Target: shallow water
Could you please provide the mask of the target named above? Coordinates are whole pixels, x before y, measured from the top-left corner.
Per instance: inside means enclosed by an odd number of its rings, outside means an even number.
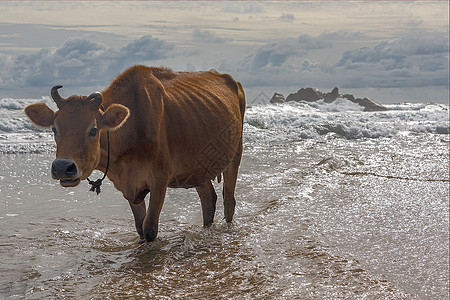
[[[57,299],[61,298],[90,299],[142,298],[171,299],[449,299],[448,201],[449,197],[448,106],[400,104],[383,113],[364,113],[347,102],[344,108],[321,103],[247,108],[244,145],[245,149],[236,190],[237,206],[233,225],[223,222],[223,206],[219,200],[214,226],[203,229],[200,202],[194,190],[169,189],[161,216],[159,235],[155,242],[140,245],[129,205],[107,180],[99,196],[89,192],[87,182],[74,189],[64,189],[50,178],[49,169],[55,154],[50,133],[32,128],[21,114],[22,105],[34,100],[13,102],[1,100],[0,105],[0,299]],[[222,184],[214,183],[220,200]]]
[[[48,170],[53,154],[10,154],[1,156],[0,253],[2,260],[0,276],[0,294],[7,299],[36,299],[65,297],[99,299],[123,297],[153,297],[161,299],[231,298],[242,299],[334,299],[338,298],[369,299],[444,299],[448,297],[448,181],[446,145],[438,135],[422,135],[419,155],[412,145],[403,154],[400,145],[410,142],[411,137],[384,140],[309,142],[301,142],[261,147],[246,146],[237,191],[238,204],[234,223],[230,227],[224,223],[221,202],[212,228],[203,230],[199,200],[193,190],[169,190],[161,217],[159,237],[154,243],[138,245],[131,212],[127,203],[108,181],[99,196],[88,192],[87,183],[75,189],[63,189],[50,179]],[[428,142],[433,152],[423,149]]]

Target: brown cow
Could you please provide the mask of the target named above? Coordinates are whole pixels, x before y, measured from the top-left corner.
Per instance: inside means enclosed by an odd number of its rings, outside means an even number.
[[[117,77],[102,93],[96,92],[87,97],[73,95],[64,100],[58,93],[59,85],[52,88],[51,95],[59,110],[55,112],[43,103],[31,104],[25,108],[25,113],[37,126],[53,128],[57,147],[56,158],[52,165],[52,178],[60,180],[60,184],[65,187],[77,186],[81,180],[87,179],[94,169],[106,172],[108,157],[107,131],[110,136],[110,163],[107,176],[129,202],[135,219],[136,228],[142,240],[153,241],[157,235],[159,218],[167,187],[180,188],[196,188],[202,204],[204,226],[211,226],[214,217],[217,196],[211,182],[214,178],[223,176],[224,215],[227,222],[232,222],[235,206],[234,192],[242,153],[242,132],[245,107],[245,97],[241,84],[227,74],[220,74],[215,71],[199,72],[174,72],[168,69],[133,66]],[[147,211],[144,198],[150,191],[150,197]]]

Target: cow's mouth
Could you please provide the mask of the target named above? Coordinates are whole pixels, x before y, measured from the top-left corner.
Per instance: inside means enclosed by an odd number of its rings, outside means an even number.
[[[77,186],[80,182],[80,178],[75,178],[77,179],[60,179],[60,182],[61,186],[66,187],[73,187]]]

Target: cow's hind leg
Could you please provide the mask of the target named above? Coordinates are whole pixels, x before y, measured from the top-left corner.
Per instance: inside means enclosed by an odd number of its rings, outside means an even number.
[[[232,221],[235,210],[236,201],[234,196],[236,183],[238,174],[238,170],[240,163],[242,155],[242,138],[241,140],[238,149],[234,158],[226,168],[223,173],[224,181],[223,187],[224,207],[224,213],[226,222],[230,223]]]
[[[205,227],[209,227],[213,222],[214,217],[216,208],[217,195],[211,182],[212,181],[208,181],[201,186],[196,188],[196,189],[201,201],[203,217],[204,225]]]

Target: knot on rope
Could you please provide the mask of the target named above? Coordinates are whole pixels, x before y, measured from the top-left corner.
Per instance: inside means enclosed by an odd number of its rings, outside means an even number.
[[[103,179],[99,179],[95,181],[91,180],[88,179],[88,181],[91,186],[90,190],[88,191],[96,192],[97,194],[97,195],[101,192],[101,188],[102,182]]]

